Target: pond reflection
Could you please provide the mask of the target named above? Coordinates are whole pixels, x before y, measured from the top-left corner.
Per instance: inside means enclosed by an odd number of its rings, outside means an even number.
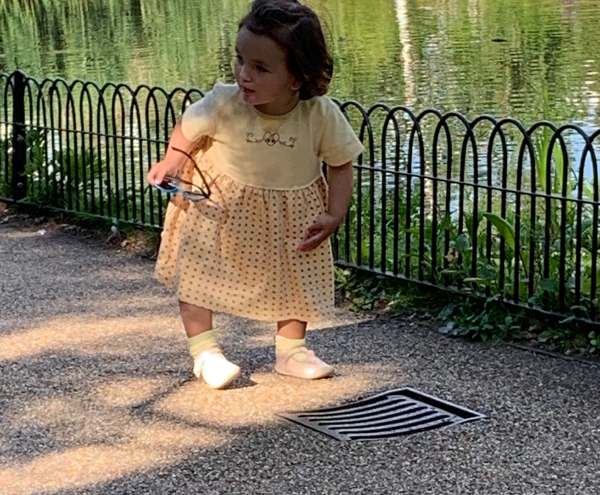
[[[321,14],[336,61],[336,75],[331,94],[370,105],[377,101],[407,105],[417,110],[433,106],[444,111],[457,110],[471,117],[485,113],[519,118],[527,123],[545,118],[559,123],[573,121],[595,127],[599,124],[600,63],[589,47],[598,46],[600,35],[596,27],[600,16],[600,3],[595,0],[450,0],[441,3],[435,0],[314,0],[309,3]],[[232,49],[238,20],[246,10],[248,0],[65,0],[5,0],[0,6],[0,70],[11,71],[17,67],[38,78],[53,76],[91,80],[103,83],[109,81],[157,85],[169,88],[195,86],[205,90],[217,80],[231,80]]]

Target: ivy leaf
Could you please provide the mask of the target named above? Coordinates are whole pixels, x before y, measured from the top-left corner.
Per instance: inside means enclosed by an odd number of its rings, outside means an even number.
[[[461,234],[457,237],[455,246],[458,252],[460,253],[464,253],[468,250],[470,249],[470,244],[468,236],[464,234]]]
[[[491,222],[493,226],[497,229],[499,233],[508,245],[510,248],[514,250],[515,240],[515,234],[514,227],[505,219],[493,213],[487,212],[482,215]]]
[[[540,281],[539,286],[540,289],[551,294],[554,294],[558,292],[558,283],[555,279],[551,279],[547,278]]]

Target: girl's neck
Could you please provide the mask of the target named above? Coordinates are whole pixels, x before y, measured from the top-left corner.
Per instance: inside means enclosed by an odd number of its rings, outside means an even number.
[[[255,108],[260,112],[267,115],[278,116],[286,114],[293,110],[299,102],[299,94],[300,93],[296,92],[289,95],[289,97],[282,100],[277,100],[267,103],[263,104],[255,105]]]

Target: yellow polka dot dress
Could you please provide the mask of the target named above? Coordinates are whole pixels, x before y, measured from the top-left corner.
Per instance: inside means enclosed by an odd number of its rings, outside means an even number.
[[[306,230],[327,207],[327,184],[321,173],[322,160],[332,166],[341,165],[355,158],[363,149],[351,128],[335,104],[325,96],[302,101],[289,113],[281,116],[264,115],[242,101],[237,85],[218,85],[201,100],[188,107],[182,118],[182,130],[186,138],[194,142],[208,135],[211,144],[207,151],[198,155],[200,168],[211,185],[210,200],[192,203],[175,196],[167,208],[156,269],[157,280],[175,289],[179,300],[216,311],[267,321],[294,319],[305,321],[324,319],[330,316],[334,302],[333,261],[329,239],[313,251],[303,252],[296,250]],[[188,164],[182,174],[199,181]]]

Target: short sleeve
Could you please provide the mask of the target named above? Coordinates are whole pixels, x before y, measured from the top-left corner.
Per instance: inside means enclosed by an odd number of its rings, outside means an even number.
[[[355,159],[364,151],[364,147],[356,135],[350,124],[339,108],[337,104],[327,97],[323,97],[323,119],[322,134],[319,149],[319,156],[328,165],[333,167],[342,165]]]
[[[187,107],[183,114],[181,121],[181,130],[185,138],[194,143],[204,136],[213,136],[216,131],[216,126],[217,118],[222,97],[222,85],[217,84],[199,100]]]

